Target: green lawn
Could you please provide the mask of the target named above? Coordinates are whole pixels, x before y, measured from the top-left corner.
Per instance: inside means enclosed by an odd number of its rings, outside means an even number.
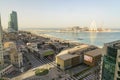
[[[35,74],[35,75],[40,76],[42,76],[48,74],[49,70],[47,69],[41,68],[43,69],[36,69]]]
[[[52,51],[46,51],[45,53],[44,51],[44,56],[46,56],[54,54],[54,52]]]

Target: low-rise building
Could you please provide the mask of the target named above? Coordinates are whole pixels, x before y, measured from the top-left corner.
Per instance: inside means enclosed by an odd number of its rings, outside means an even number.
[[[95,66],[99,64],[100,64],[102,55],[101,50],[102,49],[96,49],[91,51],[90,51],[84,54],[84,63],[90,66]]]
[[[37,47],[37,43],[27,43],[27,45],[28,49],[32,52],[38,52],[39,50]]]
[[[15,70],[15,67],[11,64],[4,64],[4,66],[2,67],[0,67],[0,77],[2,77],[2,76],[10,73]]]
[[[66,69],[71,67],[74,66],[78,65],[79,64],[84,63],[90,66],[96,66],[97,64],[97,63],[101,62],[101,51],[100,53],[101,50],[94,46],[84,45],[79,45],[81,46],[76,46],[76,47],[65,50],[64,50],[57,55],[56,58],[56,62],[58,66],[62,69]]]
[[[71,67],[74,66],[75,66],[83,62],[84,58],[82,52],[81,54],[79,53],[81,49],[87,48],[89,46],[87,45],[80,45],[82,46],[78,46],[70,49],[64,50],[57,55],[56,58],[56,62],[58,66],[62,69],[66,69]]]
[[[41,49],[40,47],[39,49],[37,44],[39,43],[27,43],[27,46],[30,51],[30,52],[34,53],[32,54],[39,58],[44,58],[45,57],[52,56],[56,53],[55,52],[54,50],[49,48],[49,47],[50,46],[45,44],[41,46]]]
[[[55,52],[51,49],[47,49],[47,50],[42,51],[39,53],[41,58],[48,57],[49,56],[53,56]]]
[[[98,48],[94,46],[90,45],[79,45],[81,46],[77,46],[66,50],[64,50],[61,52],[56,56],[56,60],[57,66],[61,69],[65,71],[69,71],[71,73],[67,73],[71,75],[72,75],[78,79],[79,80],[98,80],[100,79],[101,63],[101,50]],[[74,70],[78,70],[79,71],[74,71]]]
[[[56,62],[58,66],[62,69],[66,69],[79,64],[80,63],[79,58],[80,60],[80,56],[78,55],[65,54],[63,55],[57,56],[56,58]]]

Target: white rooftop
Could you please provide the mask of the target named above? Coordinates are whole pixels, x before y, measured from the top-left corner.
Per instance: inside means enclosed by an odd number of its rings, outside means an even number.
[[[86,48],[90,45],[79,45],[81,46],[76,46],[76,47],[65,50],[61,52],[56,56],[59,56],[61,55],[73,53],[80,50],[84,48]]]
[[[81,46],[77,46],[73,48],[65,50],[59,53],[56,57],[58,57],[63,60],[65,60],[75,57],[80,56],[76,54],[71,54],[73,53],[88,47],[88,45],[79,45]]]

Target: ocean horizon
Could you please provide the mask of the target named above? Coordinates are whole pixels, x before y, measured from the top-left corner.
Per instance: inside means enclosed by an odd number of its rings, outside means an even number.
[[[34,30],[39,34],[45,34],[50,35],[54,37],[59,38],[66,40],[75,41],[81,43],[89,44],[90,45],[94,45],[99,47],[103,47],[104,43],[112,42],[113,41],[120,40],[120,36],[119,38],[120,33],[120,29],[111,29],[114,31],[108,32],[81,32],[77,33],[71,32],[57,32],[55,31],[60,29],[56,28],[36,28],[38,29],[32,28],[33,29],[30,28],[29,30]],[[52,30],[54,31],[49,31],[48,33],[48,30]],[[41,32],[40,30],[45,30]],[[27,30],[29,29],[25,29]]]

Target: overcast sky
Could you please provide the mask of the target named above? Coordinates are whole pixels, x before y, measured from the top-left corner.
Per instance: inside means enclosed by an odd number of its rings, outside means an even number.
[[[20,28],[25,28],[36,27],[36,28],[40,27],[44,27],[49,28],[54,27],[58,28],[63,27],[80,26],[89,26],[92,21],[95,20],[97,25],[97,26],[102,25],[104,25],[104,27],[112,28],[114,27],[119,28],[120,26],[120,0],[0,0],[0,11],[2,19],[2,25],[4,28],[8,27],[9,15],[12,10],[17,11],[18,17],[18,23]]]

